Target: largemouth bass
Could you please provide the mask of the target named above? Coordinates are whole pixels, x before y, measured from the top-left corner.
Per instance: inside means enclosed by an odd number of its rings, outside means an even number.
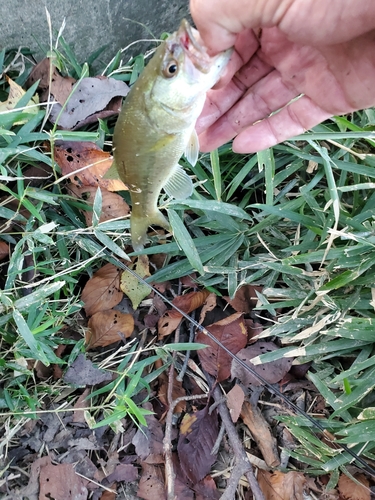
[[[177,163],[184,153],[191,164],[196,164],[199,150],[198,138],[194,129],[196,121],[203,107],[206,93],[217,81],[231,54],[231,49],[213,57],[209,56],[199,40],[199,33],[184,19],[178,30],[167,38],[158,48],[127,96],[114,130],[113,145],[114,164],[104,177],[111,178],[120,178],[130,190],[132,204],[131,225],[131,233],[133,248],[137,251],[142,249],[147,240],[147,228],[151,225],[157,225],[169,229],[168,221],[158,209],[157,203],[162,188],[169,195],[182,200],[191,195],[193,188],[191,179]]]

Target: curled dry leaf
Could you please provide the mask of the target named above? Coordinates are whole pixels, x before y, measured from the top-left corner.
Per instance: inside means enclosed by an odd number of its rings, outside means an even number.
[[[371,494],[369,487],[369,482],[366,477],[362,474],[356,475],[355,478],[360,484],[355,482],[344,474],[342,474],[339,479],[338,485],[338,489],[342,498],[345,500],[370,500]]]
[[[84,303],[84,308],[88,316],[90,316],[97,312],[110,309],[119,304],[123,297],[123,293],[120,289],[120,276],[121,270],[112,264],[106,264],[94,274],[92,278],[86,283],[81,295],[81,299]]]
[[[66,141],[57,144],[54,149],[55,159],[61,169],[63,177],[70,174],[71,181],[79,187],[89,186],[105,188],[109,191],[119,191],[128,189],[124,183],[118,179],[103,179],[104,175],[111,166],[113,161],[111,154],[102,150],[94,142],[82,142]]]
[[[210,294],[208,290],[194,291],[181,296],[175,297],[172,302],[177,307],[186,313],[190,313],[192,311],[203,305],[205,301]],[[158,323],[159,339],[170,334],[175,330],[181,321],[182,315],[176,310],[172,309],[167,311],[159,321]]]
[[[132,333],[134,329],[134,317],[130,314],[125,314],[112,309],[112,310],[99,311],[91,317],[88,323],[89,331],[87,331],[85,337],[87,348],[92,348],[100,346],[104,347],[113,343],[129,337]]]
[[[263,470],[259,470],[258,482],[264,495],[267,500],[300,500],[304,498],[304,494],[303,492],[306,479],[302,473],[292,471],[285,474],[279,471],[276,471],[272,473]]]
[[[129,214],[130,210],[129,206],[120,195],[103,189],[101,189],[102,195],[102,209],[99,221],[100,223],[117,218],[121,218],[126,216]],[[68,187],[69,191],[74,194],[78,198],[83,199],[87,204],[93,206],[94,201],[97,189],[98,188],[90,186],[84,187],[79,187],[69,183]],[[87,226],[91,226],[93,213],[89,211],[84,212]]]
[[[9,245],[3,241],[0,241],[0,260],[2,260],[7,257],[9,256]]]
[[[223,344],[234,354],[238,353],[247,343],[247,332],[242,313],[236,313],[220,321],[211,325],[206,328]],[[228,378],[231,373],[231,364],[232,358],[212,340],[208,336],[201,332],[199,332],[196,338],[197,342],[205,344],[209,347],[198,351],[198,355],[204,369],[213,376],[220,382]]]
[[[131,300],[133,309],[136,310],[144,298],[150,295],[150,287],[140,282],[135,276],[131,275],[128,271],[124,271],[121,276],[120,286],[122,290],[129,298]],[[150,276],[149,269],[149,261],[147,255],[142,255],[138,257],[135,267],[135,272],[144,279]]]
[[[251,362],[251,359],[262,354],[272,351],[277,350],[278,346],[272,342],[267,342],[259,341],[241,350],[236,355],[241,359],[268,382],[272,384],[280,381],[290,369],[292,364],[292,358],[283,358],[267,363],[255,365]],[[259,386],[263,384],[258,379],[233,359],[231,371],[232,378],[236,377],[246,386],[252,385]]]
[[[247,314],[251,312],[256,305],[257,299],[256,291],[261,291],[262,287],[250,285],[244,285],[237,289],[233,299],[226,297],[225,298],[234,309],[238,312],[242,312]]]
[[[218,420],[216,410],[209,414],[207,407],[202,410],[185,415],[181,423],[180,432],[177,448],[178,453],[182,470],[186,476],[193,484],[197,483],[207,475],[216,459],[216,455],[211,454],[212,449],[218,436]]]

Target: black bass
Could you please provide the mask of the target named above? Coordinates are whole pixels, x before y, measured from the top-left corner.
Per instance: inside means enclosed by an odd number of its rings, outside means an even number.
[[[169,223],[156,206],[162,188],[169,195],[179,199],[188,198],[192,193],[193,188],[191,179],[177,163],[184,153],[193,166],[197,161],[199,149],[198,139],[194,127],[203,107],[206,93],[217,81],[228,61],[232,51],[228,50],[213,57],[209,56],[199,40],[199,33],[183,20],[178,31],[169,36],[159,47],[127,96],[114,130],[113,145],[114,163],[105,178],[120,178],[130,190],[132,204],[131,225],[131,233],[133,248],[137,251],[142,249],[147,240],[147,229],[151,224],[169,229]]]

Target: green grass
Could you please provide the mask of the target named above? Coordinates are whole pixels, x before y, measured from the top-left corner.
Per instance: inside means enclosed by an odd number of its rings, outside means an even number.
[[[162,198],[161,204],[167,211],[176,239],[161,245],[156,240],[143,252],[149,255],[163,253],[167,256],[165,265],[152,276],[152,281],[175,280],[196,270],[198,284],[232,296],[242,284],[259,285],[257,312],[261,318],[277,317],[277,322],[269,321],[263,337],[278,337],[284,348],[261,356],[263,362],[283,356],[296,356],[300,362],[312,361],[309,377],[327,401],[332,416],[319,421],[357,452],[373,460],[375,456],[374,406],[375,366],[374,337],[375,211],[375,115],[372,109],[330,120],[304,135],[255,155],[237,155],[227,144],[210,154],[202,154],[196,167],[183,164],[194,179],[196,187],[192,197],[182,203]],[[45,107],[25,108],[36,89],[31,88],[11,113],[0,113],[0,239],[11,246],[11,259],[1,261],[0,318],[0,368],[2,375],[0,391],[0,420],[19,413],[35,416],[46,398],[59,394],[62,388],[37,381],[27,360],[37,360],[48,366],[55,362],[65,368],[85,349],[83,339],[77,342],[61,335],[64,327],[78,327],[82,305],[80,300],[81,280],[90,276],[105,262],[99,246],[88,237],[96,233],[103,244],[114,239],[120,246],[129,242],[129,221],[106,222],[87,229],[80,211],[86,205],[68,196],[59,178],[59,168],[42,144],[64,139],[95,142],[101,147],[109,147],[114,120],[107,120],[80,132],[64,132],[44,124]],[[115,425],[118,419],[127,414],[141,424],[143,417],[131,400],[157,376],[159,372],[144,373],[157,357],[164,357],[166,365],[171,362],[169,354],[156,350],[151,358],[144,354],[138,359],[131,348],[113,354],[115,361],[113,370],[121,374],[117,381],[91,395],[92,417],[96,421],[98,407],[105,397],[105,422]],[[335,471],[350,464],[351,457],[336,451],[316,438],[315,430],[298,417],[281,417],[302,445],[292,455],[308,464],[312,473],[332,472],[332,483],[338,480]],[[60,38],[61,49],[54,52],[54,60],[62,72],[78,78],[90,73],[96,54],[88,58],[88,64],[79,63],[65,41]],[[145,63],[142,55],[123,63],[120,51],[106,67],[105,73],[128,82],[134,82]],[[49,175],[33,188],[25,174],[30,166],[47,166]],[[8,74],[23,86],[30,68],[21,73],[16,63],[25,60],[26,50],[8,70]],[[0,69],[8,67],[16,52],[3,50],[0,54]],[[4,78],[0,80],[0,100],[6,100],[8,86]],[[60,344],[68,344],[67,356],[56,357],[55,350]],[[115,243],[106,246],[116,251]]]

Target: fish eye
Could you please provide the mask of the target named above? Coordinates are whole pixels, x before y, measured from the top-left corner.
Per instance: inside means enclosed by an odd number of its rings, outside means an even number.
[[[169,61],[163,69],[163,73],[165,77],[170,78],[174,77],[177,74],[178,70],[178,65],[176,61],[174,60],[170,61]]]

